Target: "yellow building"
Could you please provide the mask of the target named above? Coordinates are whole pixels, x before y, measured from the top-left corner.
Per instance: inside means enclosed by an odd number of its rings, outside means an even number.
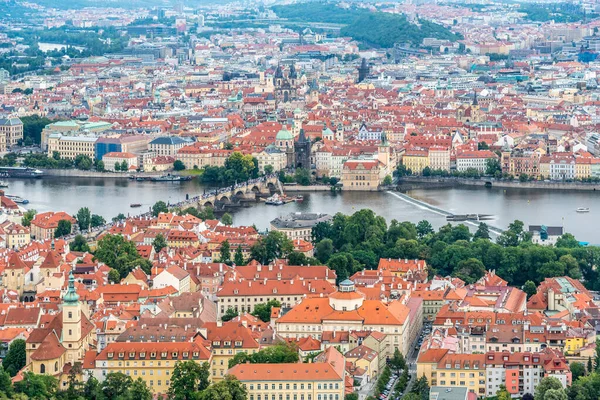
[[[590,157],[576,157],[575,168],[575,179],[586,179],[591,176],[592,158]]]
[[[442,146],[431,146],[428,151],[428,166],[433,170],[439,170],[450,171],[450,152],[449,148]]]
[[[4,289],[15,291],[19,294],[20,298],[23,294],[25,282],[25,275],[28,269],[24,262],[20,258],[17,252],[12,252],[2,275],[2,285]]]
[[[139,343],[123,342],[111,343],[98,354],[92,354],[86,355],[85,370],[102,382],[109,373],[121,372],[135,380],[141,378],[154,393],[159,395],[167,393],[170,385],[170,381],[176,362],[192,360],[201,364],[211,361],[211,354],[201,338],[195,342],[149,342]]]
[[[7,147],[9,148],[18,144],[18,141],[23,139],[23,124],[21,120],[17,117],[8,118],[0,119],[0,148],[2,152],[5,152]]]
[[[213,381],[218,381],[223,379],[227,372],[229,360],[233,359],[235,355],[240,353],[253,354],[259,350],[259,344],[253,336],[251,330],[241,322],[231,321],[224,323],[219,322],[215,323],[207,323],[204,325],[207,330],[207,338],[211,345],[212,349],[211,374]]]
[[[340,377],[339,369],[337,369],[329,363],[314,362],[316,363],[257,364],[239,364],[228,371],[242,383],[248,391],[248,400],[342,400],[344,396],[344,383],[343,369]]]
[[[355,368],[361,368],[366,372],[369,382],[376,378],[379,372],[379,360],[378,353],[374,350],[364,345],[360,345],[345,353],[346,361],[353,363]]]
[[[421,174],[425,167],[429,166],[429,155],[427,150],[418,148],[414,148],[406,150],[406,151],[402,158],[402,163],[406,168],[411,170],[415,174]]]
[[[6,247],[10,249],[17,249],[25,246],[30,243],[30,229],[19,224],[15,223],[10,223],[4,227],[4,231],[6,240]]]
[[[84,308],[75,289],[75,280],[72,272],[69,277],[68,289],[63,298],[62,311],[58,314],[47,324],[32,331],[26,342],[26,370],[39,374],[50,374],[58,378],[62,388],[66,386],[68,374],[63,371],[66,364],[73,365],[78,362],[83,361],[85,353],[89,350],[90,346],[95,340],[95,329],[85,313]]]
[[[485,354],[460,354],[448,353],[448,349],[431,349],[419,354],[417,361],[417,377],[425,376],[431,386],[458,387],[467,387],[469,391],[477,394],[481,396],[486,394],[486,377]]]
[[[95,159],[95,144],[97,140],[97,136],[64,136],[59,133],[55,133],[48,136],[48,156],[52,157],[55,151],[59,153],[61,158],[73,160],[79,155],[85,155],[91,158],[92,160]]]

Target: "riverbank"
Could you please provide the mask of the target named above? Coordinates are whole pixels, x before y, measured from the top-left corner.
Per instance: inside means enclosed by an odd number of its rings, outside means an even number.
[[[464,186],[527,189],[558,190],[595,191],[600,192],[600,183],[566,182],[540,181],[532,181],[526,182],[499,180],[483,178],[479,179],[457,178],[451,177],[403,177],[398,180],[398,186],[416,184],[414,183],[422,184],[429,187],[441,187]]]
[[[61,177],[84,178],[105,178],[128,179],[130,175],[129,173],[117,172],[112,172],[104,171],[106,172],[80,170],[76,169],[42,169],[44,176],[51,177]],[[146,176],[160,176],[165,174],[165,172],[144,172],[143,175]]]
[[[318,192],[329,191],[331,190],[331,186],[327,185],[310,185],[306,186],[298,185],[284,185],[283,188],[285,192]]]

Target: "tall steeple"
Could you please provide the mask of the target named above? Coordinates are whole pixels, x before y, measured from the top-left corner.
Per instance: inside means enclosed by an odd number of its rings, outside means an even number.
[[[73,276],[72,270],[69,275],[69,278],[68,289],[66,293],[63,298],[63,304],[66,305],[77,305],[79,302],[79,296],[76,292],[74,282],[75,284],[74,274]]]

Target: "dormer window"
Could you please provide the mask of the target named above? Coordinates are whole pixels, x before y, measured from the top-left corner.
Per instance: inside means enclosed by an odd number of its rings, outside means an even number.
[[[231,344],[231,342],[230,341],[226,341],[225,343],[224,341],[224,346],[230,346]]]
[[[108,358],[113,358],[114,357],[114,353],[111,352],[107,354]]]
[[[172,354],[172,358],[177,358],[178,357],[178,353],[177,352],[173,352]]]
[[[167,356],[167,352],[162,352],[161,355],[162,358],[166,358]]]
[[[156,353],[154,352],[152,352],[150,356],[151,358],[155,358],[156,357]]]
[[[141,352],[140,354],[140,358],[145,358],[146,354],[145,352]]]
[[[242,342],[240,341],[236,341],[235,343],[235,347],[242,347]]]
[[[189,357],[189,353],[188,352],[184,352],[182,355],[183,358],[187,358]]]
[[[130,352],[129,354],[129,358],[135,358],[135,352]]]

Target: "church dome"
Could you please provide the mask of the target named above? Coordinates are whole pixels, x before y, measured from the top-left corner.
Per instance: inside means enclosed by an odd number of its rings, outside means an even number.
[[[293,136],[291,132],[289,132],[285,126],[286,125],[284,125],[281,130],[277,133],[276,138],[276,140],[280,141],[293,140]]]

